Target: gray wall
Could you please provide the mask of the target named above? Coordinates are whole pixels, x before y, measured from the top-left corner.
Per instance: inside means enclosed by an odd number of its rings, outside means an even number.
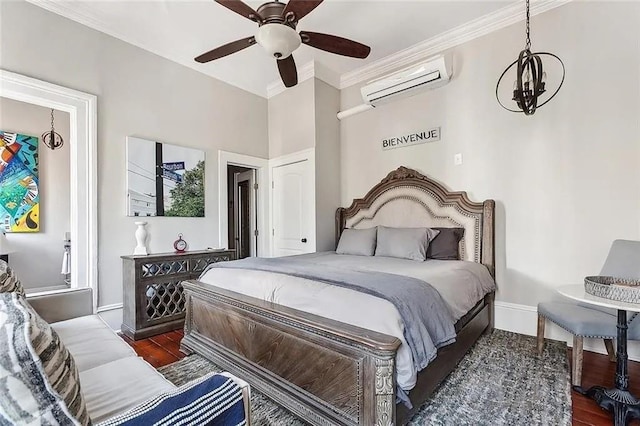
[[[335,213],[340,204],[340,184],[341,180],[340,165],[340,123],[336,115],[340,108],[340,94],[339,90],[318,79],[313,79],[315,83],[315,135],[316,145],[315,149],[316,167],[316,245],[317,251],[335,250],[336,246],[335,237]]]
[[[10,254],[9,259],[11,265],[18,275],[26,288],[46,287],[64,284],[64,276],[60,274],[63,254],[63,240],[65,232],[69,231],[70,215],[70,186],[69,182],[70,170],[69,130],[70,124],[68,112],[55,111],[55,129],[66,141],[62,147],[54,151],[46,147],[41,138],[43,132],[50,130],[51,109],[0,97],[0,130],[38,137],[39,141],[38,157],[39,164],[40,231],[36,233],[8,233],[7,238],[14,252]]]
[[[340,205],[340,125],[336,115],[340,108],[340,91],[317,78],[311,78],[269,99],[269,146],[270,158],[275,158],[313,148],[315,153],[315,219],[316,251],[335,250],[335,211]]]
[[[273,97],[268,100],[268,123],[269,145],[269,158],[275,158],[315,147],[315,128],[314,79],[312,78],[298,84]]]
[[[499,108],[494,97],[495,82],[505,66],[515,59],[523,44],[522,22],[452,49],[455,76],[449,85],[341,121],[338,157],[332,117],[336,91],[312,78],[268,101],[23,2],[0,2],[0,68],[98,95],[99,169],[99,259],[100,305],[116,304],[122,300],[120,255],[131,253],[135,244],[133,218],[125,218],[125,136],[132,135],[203,149],[207,152],[206,219],[150,218],[151,252],[169,251],[178,232],[183,233],[193,249],[214,245],[218,239],[217,150],[221,149],[270,159],[309,148],[316,147],[318,176],[341,184],[326,195],[326,212],[360,197],[391,170],[403,164],[418,169],[455,190],[467,190],[473,200],[492,198],[497,200],[497,274],[500,300],[531,305],[553,293],[554,286],[581,281],[584,276],[598,271],[613,238],[640,238],[640,80],[640,3],[573,2],[532,19],[533,49],[557,53],[567,65],[567,80],[558,97],[531,117],[509,113]],[[380,139],[433,126],[442,126],[442,142],[382,152]],[[359,86],[341,90],[341,110],[360,103]],[[329,213],[318,218],[318,233],[327,236]],[[453,154],[462,152],[465,164],[454,167]],[[118,316],[109,317],[111,325],[119,326]]]
[[[125,137],[130,135],[206,150],[206,195],[205,218],[149,218],[149,250],[154,253],[172,251],[172,243],[181,232],[192,250],[215,246],[218,240],[217,151],[221,149],[264,158],[268,157],[267,120],[267,101],[261,98],[27,3],[17,2],[0,2],[0,68],[97,95],[98,99],[98,126],[99,306],[122,303],[122,273],[120,256],[132,253],[135,246],[133,217],[125,217]],[[111,326],[119,328],[120,313],[105,314]]]
[[[467,190],[474,201],[492,198],[497,201],[496,239],[498,299],[530,306],[554,294],[553,288],[563,284],[580,283],[585,276],[599,272],[612,240],[616,238],[640,239],[640,86],[640,4],[632,2],[573,2],[532,19],[533,50],[554,52],[562,58],[567,68],[566,82],[557,97],[530,117],[505,111],[496,103],[494,92],[497,78],[523,47],[524,25],[520,23],[454,48],[454,77],[449,85],[354,116],[341,121],[342,182],[342,205],[348,205],[354,197],[360,197],[391,170],[401,165],[415,168],[438,180],[453,190]],[[386,151],[379,146],[382,138],[442,125],[442,141],[434,143]],[[359,86],[342,90],[342,110],[360,103]],[[453,161],[454,153],[463,153],[464,164],[456,167]]]

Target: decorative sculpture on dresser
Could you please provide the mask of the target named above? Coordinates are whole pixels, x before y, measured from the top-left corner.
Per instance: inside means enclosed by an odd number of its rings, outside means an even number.
[[[148,253],[146,245],[147,240],[148,236],[148,231],[146,230],[146,226],[147,222],[134,222],[137,227],[135,232],[135,236],[137,244],[134,250],[134,255],[147,255]]]

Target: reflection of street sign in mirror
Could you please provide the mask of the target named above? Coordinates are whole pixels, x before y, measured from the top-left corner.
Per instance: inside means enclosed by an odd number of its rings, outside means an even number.
[[[163,163],[163,169],[166,170],[170,171],[185,170],[185,163],[183,162],[176,162],[166,163],[167,162]]]
[[[164,169],[163,172],[162,176],[167,179],[169,179],[175,182],[182,182],[182,177],[181,175],[170,170]]]
[[[167,216],[204,217],[204,165],[205,155],[203,151],[134,137],[127,137],[127,215],[132,216]]]

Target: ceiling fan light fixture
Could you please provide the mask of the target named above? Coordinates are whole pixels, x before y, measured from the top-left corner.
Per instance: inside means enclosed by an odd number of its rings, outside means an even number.
[[[261,45],[269,55],[278,59],[284,59],[291,55],[301,44],[301,39],[298,33],[292,28],[286,25],[275,23],[270,24],[265,24],[259,27],[255,37],[257,43]]]

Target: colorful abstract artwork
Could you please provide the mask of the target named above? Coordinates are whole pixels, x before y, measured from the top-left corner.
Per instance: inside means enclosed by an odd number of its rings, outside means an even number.
[[[39,217],[38,162],[38,137],[0,131],[0,230],[7,232],[38,232],[40,223]]]

